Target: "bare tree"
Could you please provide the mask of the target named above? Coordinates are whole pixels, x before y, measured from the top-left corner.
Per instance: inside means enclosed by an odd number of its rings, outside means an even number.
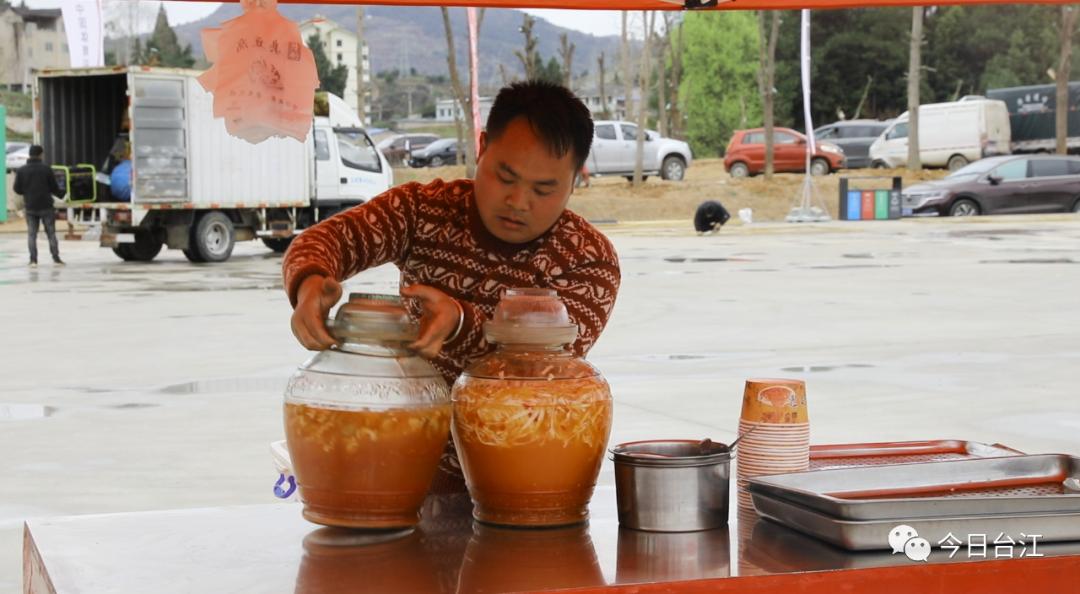
[[[1067,154],[1069,95],[1068,85],[1071,69],[1072,38],[1077,24],[1077,18],[1080,12],[1077,7],[1064,4],[1061,8],[1061,19],[1059,25],[1059,34],[1060,50],[1058,64],[1055,72],[1056,94],[1055,131],[1056,139],[1056,153],[1061,154]]]
[[[638,103],[636,147],[635,163],[632,184],[636,188],[642,183],[643,171],[644,145],[647,123],[646,119],[648,104],[646,99],[651,75],[651,43],[655,21],[655,11],[642,11],[643,23],[644,43],[639,65],[638,88],[641,99]]]
[[[759,68],[758,75],[759,89],[762,99],[765,145],[765,163],[764,176],[766,180],[771,179],[774,171],[774,113],[775,59],[777,40],[779,35],[780,17],[779,11],[758,11],[759,37]]]
[[[367,117],[367,96],[366,85],[364,79],[364,52],[363,50],[365,42],[364,23],[364,12],[363,7],[358,5],[356,8],[357,30],[356,34],[357,46],[356,82],[357,104],[357,110],[361,123],[366,126],[368,124]]]
[[[671,74],[665,78],[670,78],[670,110],[668,114],[669,126],[668,132],[674,137],[682,137],[682,117],[679,105],[679,92],[681,84],[682,64],[682,57],[684,48],[681,15],[665,11],[664,16],[668,30],[667,39],[671,60]]]
[[[601,52],[598,59],[599,79],[599,89],[601,104],[601,115],[602,119],[610,119],[611,116],[608,107],[605,83],[606,79],[605,66],[605,54]]]
[[[921,52],[923,21],[923,7],[917,6],[912,8],[912,22],[910,46],[908,81],[908,153],[907,166],[909,170],[917,171],[922,169],[919,147],[919,117],[920,95],[921,65]]]
[[[630,53],[628,23],[628,11],[622,11],[622,23],[620,45],[620,68],[622,71],[622,82],[624,101],[624,114],[628,116],[630,111],[632,76],[632,67],[630,61]]]
[[[521,62],[525,72],[526,80],[533,80],[539,77],[539,59],[537,49],[538,40],[533,33],[533,28],[535,24],[535,19],[525,13],[523,25],[520,29],[525,38],[525,45],[523,50],[516,50],[515,54]]]
[[[668,136],[668,124],[667,91],[668,82],[666,76],[666,72],[667,50],[668,46],[667,37],[671,34],[665,25],[663,38],[659,39],[658,56],[658,75],[657,79],[658,99],[658,128],[661,136]]]
[[[863,108],[868,97],[868,94],[873,82],[873,77],[868,75],[867,78],[867,82],[865,86],[859,102],[857,105],[854,115],[852,119],[859,119]]]
[[[500,63],[498,66],[500,77],[502,82],[502,86],[506,86],[510,84],[516,80],[516,78],[509,75],[507,72],[504,64]]]
[[[463,117],[459,117],[455,108],[455,124],[459,145],[466,148],[464,158],[466,166],[466,178],[475,176],[476,158],[476,132],[472,116],[472,99],[471,92],[467,92],[462,84],[457,68],[455,47],[451,22],[448,8],[441,7],[444,27],[447,39],[447,58],[451,84],[456,101],[456,106],[461,108]],[[477,36],[483,19],[483,8],[478,16]],[[462,156],[459,151],[458,156],[460,162]],[[472,58],[470,50],[469,55],[470,62]]]
[[[568,35],[564,32],[560,37],[560,48],[559,52],[562,63],[563,85],[568,88],[571,88],[572,82],[572,64],[573,56],[576,46],[568,40]]]

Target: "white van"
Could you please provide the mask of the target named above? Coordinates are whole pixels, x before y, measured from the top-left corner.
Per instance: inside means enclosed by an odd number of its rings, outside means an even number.
[[[987,156],[1010,154],[1010,126],[1007,106],[1003,101],[980,98],[966,98],[956,102],[922,105],[919,109],[919,140],[922,165],[932,167],[947,167],[951,172],[959,169],[971,162]],[[903,112],[871,146],[869,153],[873,166],[893,168],[906,166],[908,154],[908,112]]]

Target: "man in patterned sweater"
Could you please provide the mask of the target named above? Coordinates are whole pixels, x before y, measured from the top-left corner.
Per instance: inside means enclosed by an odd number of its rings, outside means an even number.
[[[501,90],[490,112],[485,133],[481,133],[475,180],[436,180],[425,185],[416,182],[395,187],[368,202],[315,225],[294,240],[283,262],[284,285],[293,306],[292,329],[299,342],[311,350],[323,350],[335,344],[323,322],[342,295],[340,282],[364,270],[392,261],[399,269],[401,290],[412,318],[420,320],[420,334],[413,347],[436,367],[450,385],[471,362],[492,350],[483,335],[482,323],[490,319],[504,289],[519,287],[551,288],[557,291],[580,330],[572,351],[584,357],[603,331],[614,305],[621,278],[617,255],[609,240],[581,217],[566,209],[576,177],[590,150],[594,127],[588,110],[569,90],[557,85],[535,81],[514,84]]]

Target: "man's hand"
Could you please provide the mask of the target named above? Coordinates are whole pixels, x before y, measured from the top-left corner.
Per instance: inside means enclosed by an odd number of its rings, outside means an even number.
[[[297,304],[291,319],[291,327],[294,335],[305,348],[316,351],[325,350],[338,343],[327,331],[324,321],[329,314],[330,309],[342,296],[342,287],[335,279],[318,275],[310,275],[303,280],[298,291]]]
[[[409,346],[425,358],[432,359],[439,354],[445,341],[457,332],[463,317],[462,306],[454,299],[437,289],[424,285],[417,284],[403,288],[400,293],[405,297],[419,299],[423,310],[421,319],[418,339]]]

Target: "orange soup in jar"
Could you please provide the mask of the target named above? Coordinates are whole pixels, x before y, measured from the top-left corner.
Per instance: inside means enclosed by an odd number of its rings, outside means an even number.
[[[455,395],[454,437],[458,446],[458,453],[475,506],[474,515],[479,520],[495,524],[525,526],[565,525],[583,522],[588,518],[587,510],[603,458],[612,422],[612,405],[607,383],[597,377],[578,379],[544,381],[471,378]]]
[[[360,528],[396,528],[414,526],[419,520],[419,509],[429,489],[448,438],[451,412],[449,405],[381,410],[338,410],[286,403],[285,408],[286,435],[301,498],[305,505],[304,516],[310,521],[325,525]]]

